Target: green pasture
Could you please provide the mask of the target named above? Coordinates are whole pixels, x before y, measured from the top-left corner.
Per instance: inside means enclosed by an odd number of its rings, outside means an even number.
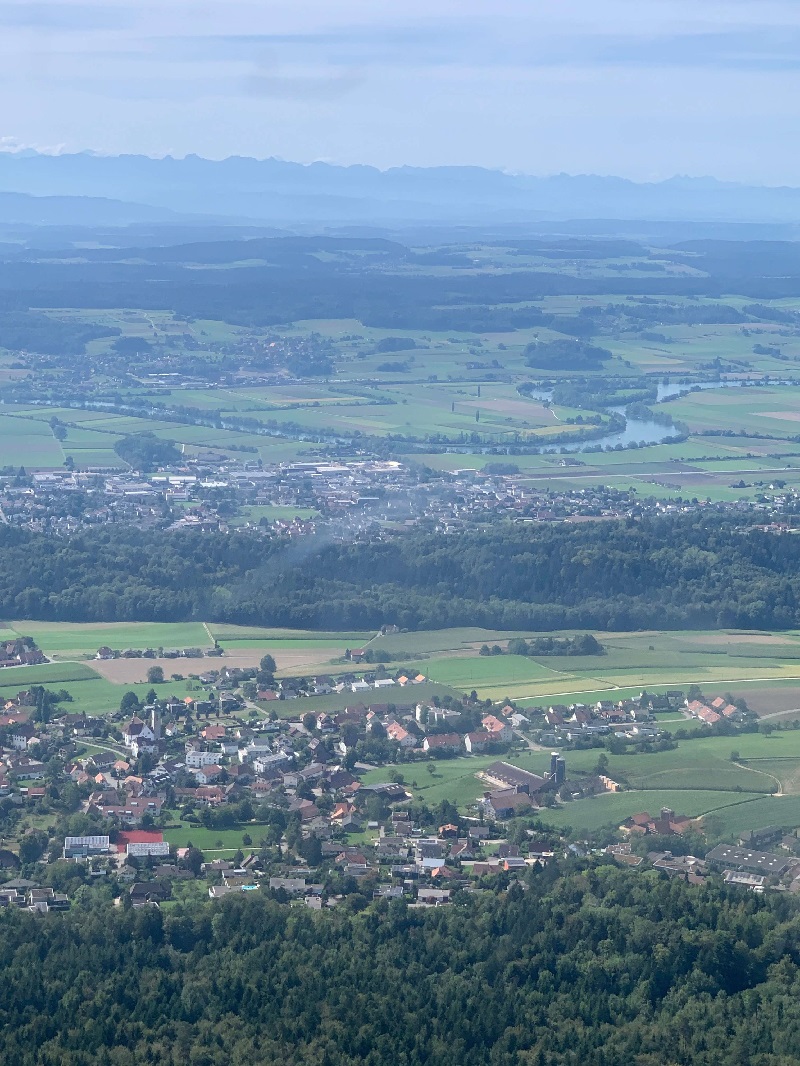
[[[768,797],[752,797],[741,803],[728,805],[705,815],[703,822],[703,829],[709,839],[719,838],[729,840],[745,830],[759,829],[771,826],[780,826],[787,829],[797,828],[800,824],[800,795]]]
[[[128,649],[208,647],[213,644],[203,623],[130,623],[124,622],[102,623],[57,623],[21,620],[12,623],[16,634],[31,636],[46,655],[64,658],[95,656],[99,647],[106,646],[120,650]]]
[[[16,692],[32,685],[40,685],[66,687],[65,682],[93,680],[97,675],[84,663],[48,663],[39,665],[10,667],[0,669],[0,687]]]
[[[575,831],[590,833],[603,828],[615,828],[634,814],[642,812],[657,814],[663,806],[669,807],[679,814],[694,818],[714,811],[714,818],[730,818],[730,825],[736,819],[742,823],[742,828],[752,828],[772,823],[759,821],[763,814],[755,809],[753,802],[766,805],[779,801],[733,792],[682,791],[660,790],[661,791],[608,793],[593,797],[565,803],[557,809],[544,809],[537,815],[542,821],[558,828],[569,826]]]
[[[60,443],[53,435],[49,425],[30,419],[3,413],[0,417],[0,466],[51,469],[63,467],[65,455]]]
[[[482,656],[473,655],[422,661],[416,665],[433,680],[461,690],[470,691],[474,688],[481,691],[500,688],[510,694],[517,689],[526,687],[533,683],[557,684],[565,679],[559,673],[534,659],[518,656]]]

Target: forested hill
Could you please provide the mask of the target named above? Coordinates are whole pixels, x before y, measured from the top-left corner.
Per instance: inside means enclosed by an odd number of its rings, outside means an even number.
[[[462,903],[425,911],[409,909],[402,899],[318,914],[250,895],[163,912],[155,908],[110,911],[108,905],[43,917],[9,909],[0,916],[0,1060],[16,1066],[250,1066],[705,1066],[790,1066],[800,1054],[800,941],[797,900],[772,893],[756,898],[710,883],[700,889],[607,865],[558,877],[552,869],[528,875],[528,887],[464,898]]]
[[[0,616],[75,621],[196,619],[309,628],[369,628],[390,621],[409,629],[477,625],[493,628],[544,630],[567,628],[615,629],[729,627],[788,628],[800,625],[800,537],[734,529],[721,519],[696,515],[631,522],[533,526],[504,523],[492,529],[448,536],[420,534],[376,543],[347,545],[311,540],[290,543],[240,534],[142,532],[134,529],[107,529],[65,540],[0,527]]]

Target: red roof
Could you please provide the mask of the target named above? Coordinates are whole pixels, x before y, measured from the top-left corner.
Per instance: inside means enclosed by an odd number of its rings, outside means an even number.
[[[118,852],[125,852],[127,845],[137,843],[154,843],[163,841],[163,832],[160,830],[128,830],[118,832],[116,848]]]

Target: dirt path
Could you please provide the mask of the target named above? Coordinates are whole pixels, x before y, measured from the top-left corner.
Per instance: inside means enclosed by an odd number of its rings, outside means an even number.
[[[740,767],[767,777],[771,780],[775,782],[778,788],[777,792],[772,793],[773,796],[778,797],[782,797],[784,794],[782,788],[782,782],[773,775],[765,771],[756,768],[746,761],[735,760],[734,764]]]

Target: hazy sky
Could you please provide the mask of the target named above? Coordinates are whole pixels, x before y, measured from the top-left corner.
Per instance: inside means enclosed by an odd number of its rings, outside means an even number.
[[[476,164],[540,174],[571,172],[615,173],[646,180],[682,173],[777,184],[800,184],[800,0],[393,0],[100,0],[0,0],[0,135],[6,145],[156,154],[249,155],[378,165]]]

